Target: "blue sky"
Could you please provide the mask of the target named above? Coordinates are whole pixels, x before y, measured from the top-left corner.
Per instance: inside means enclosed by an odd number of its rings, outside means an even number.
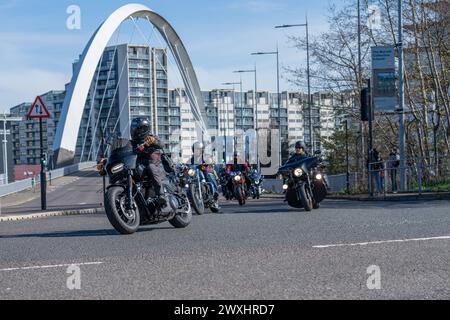
[[[326,10],[331,0],[147,0],[139,1],[165,17],[176,29],[186,46],[196,69],[202,89],[222,88],[222,83],[238,81],[238,77],[232,71],[238,69],[252,67],[257,62],[259,75],[259,88],[274,91],[276,87],[274,56],[251,57],[250,52],[273,50],[279,41],[281,66],[295,66],[304,65],[305,54],[294,49],[287,41],[287,35],[304,34],[304,28],[274,29],[275,25],[289,23],[302,23],[307,12],[312,36],[319,33],[327,28]],[[63,0],[0,0],[0,111],[4,111],[19,103],[32,100],[37,95],[53,89],[63,89],[65,83],[70,80],[72,72],[71,63],[81,53],[89,38],[101,22],[116,9],[132,1],[80,0],[67,1]],[[81,8],[81,30],[66,29],[67,7],[74,4]],[[251,74],[243,75],[244,89],[251,89],[253,85]],[[287,81],[282,80],[282,89],[294,89]],[[172,75],[172,85],[178,85],[178,75]],[[141,38],[133,42],[144,43]]]

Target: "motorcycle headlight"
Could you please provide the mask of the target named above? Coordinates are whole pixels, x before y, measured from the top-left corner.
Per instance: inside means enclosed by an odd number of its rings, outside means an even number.
[[[241,176],[237,175],[234,177],[234,179],[236,182],[240,182],[241,180]]]
[[[316,180],[322,180],[323,177],[322,174],[317,174],[316,176]]]
[[[196,175],[196,171],[192,169],[191,168],[188,172],[188,174],[191,178],[192,177]]]
[[[287,190],[288,189],[288,185],[286,184],[283,185],[283,190]]]
[[[298,168],[294,170],[294,175],[297,177],[301,177],[303,174],[303,170],[300,168]]]
[[[124,164],[119,164],[117,165],[113,167],[112,166],[111,173],[114,174],[118,173],[122,171],[123,171],[124,167]]]

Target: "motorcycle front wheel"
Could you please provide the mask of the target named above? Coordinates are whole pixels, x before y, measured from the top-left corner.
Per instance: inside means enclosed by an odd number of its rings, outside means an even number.
[[[192,205],[192,206],[197,214],[198,215],[203,215],[205,212],[205,208],[202,196],[201,195],[201,191],[199,191],[198,184],[191,184],[189,188],[189,197],[191,201]]]
[[[299,187],[300,199],[304,208],[306,212],[312,211],[313,207],[313,202],[312,197],[308,189],[307,189],[305,184],[303,184]]]
[[[125,190],[121,187],[111,187],[106,194],[105,209],[106,214],[109,221],[115,229],[117,231],[121,234],[127,235],[135,233],[138,229],[140,225],[140,213],[138,208],[133,200],[132,210],[127,210],[125,204],[126,198],[126,194]]]
[[[243,195],[243,191],[242,186],[238,185],[235,189],[235,196],[238,201],[240,206],[243,206],[245,203],[245,199]]]

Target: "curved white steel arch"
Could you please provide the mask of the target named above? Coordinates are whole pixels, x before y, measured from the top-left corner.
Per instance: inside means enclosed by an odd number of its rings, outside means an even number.
[[[82,117],[86,101],[92,81],[100,59],[113,34],[123,21],[131,17],[146,18],[156,27],[168,44],[177,64],[186,88],[186,92],[191,103],[193,113],[204,133],[207,127],[203,118],[205,111],[204,101],[194,68],[183,43],[173,27],[161,16],[143,4],[128,4],[115,11],[96,31],[89,41],[84,50],[67,90],[55,138],[54,146],[56,165],[61,166],[73,163],[78,135]]]

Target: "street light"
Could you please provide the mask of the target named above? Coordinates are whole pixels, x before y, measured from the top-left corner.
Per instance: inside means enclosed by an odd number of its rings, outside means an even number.
[[[280,82],[279,61],[279,52],[278,47],[277,45],[277,50],[274,52],[259,52],[251,53],[251,55],[276,55],[277,69],[277,94],[278,114],[279,134],[279,144],[280,148],[279,159],[279,163],[281,166],[282,160],[282,154],[281,156],[282,150],[282,144],[281,131],[282,133],[281,126],[281,108],[280,87]]]
[[[235,89],[235,85],[240,85],[240,89],[242,94],[242,79],[240,79],[240,82],[228,82],[221,84],[224,85],[229,86],[233,86],[233,93],[234,97],[233,102],[234,107],[233,114],[236,108],[236,100]],[[225,155],[227,152],[227,135],[229,131],[230,127],[229,125],[229,121],[228,106],[227,109],[225,113],[225,121],[226,125],[225,136]],[[241,107],[242,105],[242,95],[239,100]],[[234,148],[236,148],[236,144],[234,141]],[[234,127],[233,125],[233,132],[235,132]],[[220,118],[220,113],[219,115],[219,120]]]
[[[310,63],[309,40],[309,30],[308,19],[306,15],[306,23],[300,24],[287,24],[283,25],[275,26],[275,28],[281,28],[302,27],[306,27],[306,31],[307,59],[307,77],[308,95],[309,117],[309,123],[310,141],[309,141],[312,152],[314,152],[313,126],[312,123],[312,103],[311,94],[310,71]]]
[[[255,128],[256,132],[257,158],[257,163],[258,171],[260,171],[259,150],[259,146],[258,125],[258,111],[257,90],[257,73],[256,64],[254,69],[246,70],[241,70],[233,71],[233,73],[240,73],[238,74],[247,73],[254,73],[255,88],[254,99],[255,122],[256,120]],[[242,111],[242,104],[241,106],[241,113]]]
[[[4,183],[6,186],[9,182],[8,171],[8,167],[7,142],[8,144],[7,136],[8,132],[7,131],[7,122],[20,122],[24,119],[17,117],[13,117],[9,116],[4,113],[2,118],[0,118],[0,121],[3,122],[3,142],[2,140],[3,146],[3,158],[4,174],[5,178]]]

